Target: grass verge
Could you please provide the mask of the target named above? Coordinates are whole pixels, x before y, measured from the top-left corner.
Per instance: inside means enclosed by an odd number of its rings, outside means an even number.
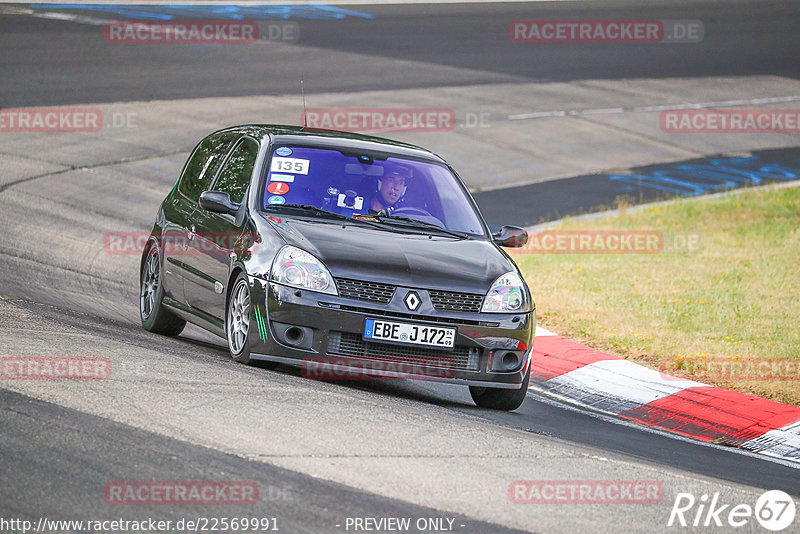
[[[527,246],[512,253],[532,289],[540,325],[577,341],[667,373],[800,406],[800,187],[754,189],[721,198],[683,199],[633,212],[620,211],[619,215],[590,222],[568,221],[553,231],[532,236]],[[612,252],[621,240],[629,246],[643,245],[635,251]],[[581,245],[600,252],[575,252]]]

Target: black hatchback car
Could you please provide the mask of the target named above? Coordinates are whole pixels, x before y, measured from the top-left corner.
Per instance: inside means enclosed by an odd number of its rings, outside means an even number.
[[[511,258],[500,247],[523,246],[528,236],[521,228],[506,226],[492,235],[463,183],[444,160],[419,147],[371,136],[272,125],[248,125],[217,131],[198,143],[175,185],[162,204],[141,259],[140,311],[143,328],[160,334],[179,335],[187,320],[226,339],[233,359],[243,363],[258,360],[266,367],[284,363],[302,367],[304,376],[322,379],[365,377],[428,379],[468,385],[477,406],[513,411],[523,402],[528,385],[535,314],[530,292]]]

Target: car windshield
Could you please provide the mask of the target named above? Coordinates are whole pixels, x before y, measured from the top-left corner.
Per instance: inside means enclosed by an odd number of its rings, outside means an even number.
[[[485,236],[482,223],[459,181],[445,165],[393,156],[352,152],[345,150],[290,145],[274,147],[264,187],[263,208],[267,211],[278,211],[287,206],[305,206],[310,213],[332,212],[350,218],[368,218],[384,223],[384,227],[404,231],[416,228],[435,232],[437,227],[447,231],[476,236]]]

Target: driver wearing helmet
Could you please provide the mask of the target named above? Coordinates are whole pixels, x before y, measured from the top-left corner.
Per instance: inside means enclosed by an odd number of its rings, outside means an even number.
[[[404,166],[395,166],[386,174],[378,180],[378,186],[377,190],[372,197],[368,206],[370,210],[378,212],[383,211],[388,213],[395,209],[405,194],[408,183],[412,176],[412,172],[411,168]]]

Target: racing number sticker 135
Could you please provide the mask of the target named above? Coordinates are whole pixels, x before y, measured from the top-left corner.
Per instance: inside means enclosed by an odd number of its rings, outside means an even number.
[[[273,157],[271,165],[271,172],[290,172],[296,174],[300,174],[307,175],[308,173],[310,160],[304,159],[285,157]]]

